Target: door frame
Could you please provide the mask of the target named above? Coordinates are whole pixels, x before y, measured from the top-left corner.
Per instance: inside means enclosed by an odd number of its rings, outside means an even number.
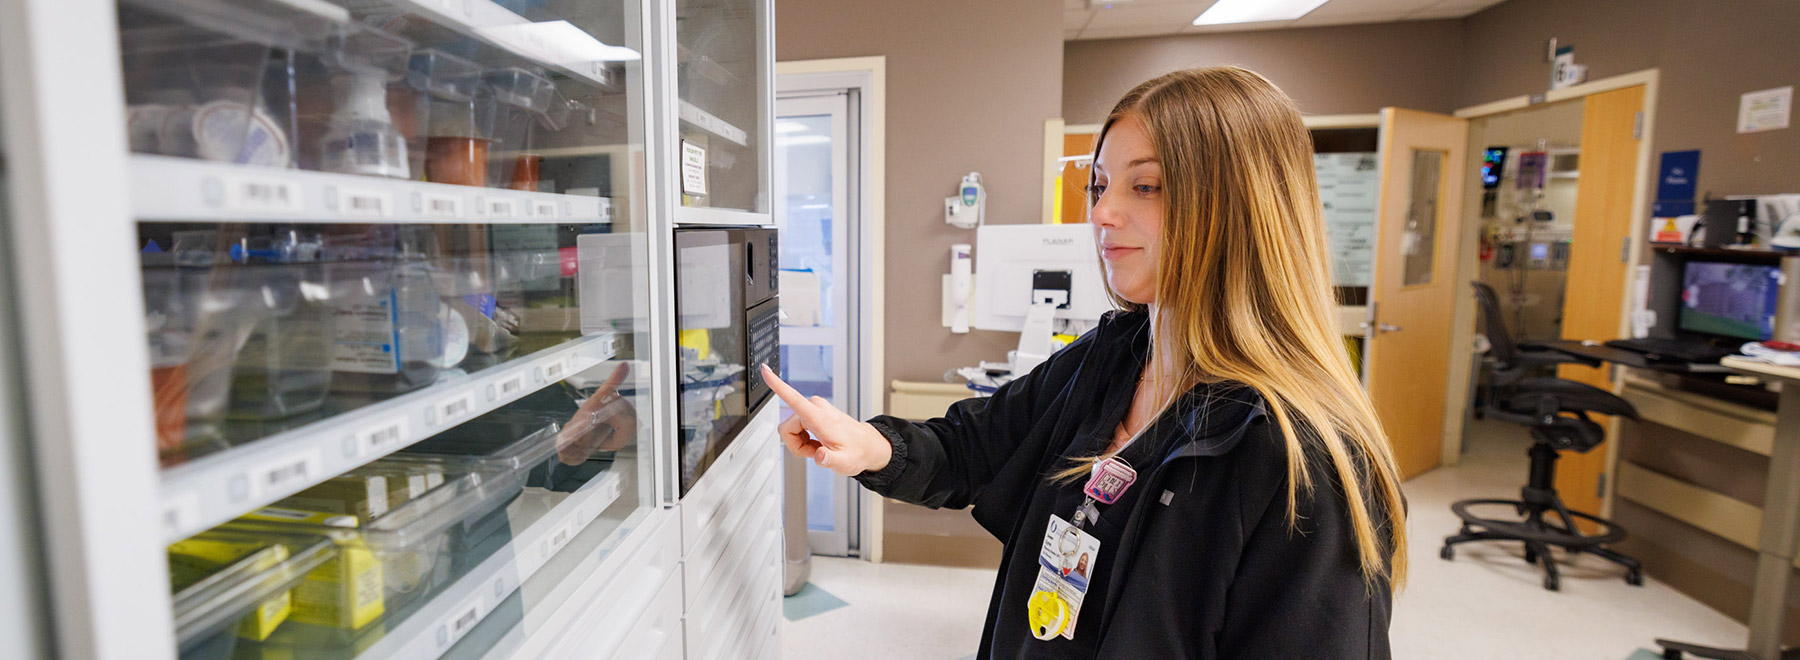
[[[1648,216],[1659,78],[1659,69],[1652,68],[1537,94],[1523,95],[1459,109],[1451,115],[1470,120],[1471,160],[1484,144],[1487,118],[1540,105],[1581,99],[1594,94],[1639,86],[1645,87],[1631,211],[1630,246],[1625,267],[1631,273],[1643,262],[1645,226]],[[1447,384],[1443,465],[1453,465],[1460,460],[1466,410],[1472,399],[1467,386],[1473,370],[1472,340],[1475,333],[1475,304],[1472,296],[1458,296],[1453,322],[1449,380]],[[1459,281],[1471,281],[1477,276],[1478,225],[1463,228],[1457,252]],[[1620,336],[1629,331],[1633,302],[1628,291],[1620,291]],[[1611,516],[1616,479],[1605,480],[1600,516]],[[1606,442],[1606,462],[1610,474],[1617,462],[1618,442]],[[1471,209],[1479,209],[1479,195],[1464,199],[1464,219],[1470,217]],[[1608,424],[1607,439],[1617,440],[1619,421],[1615,416]],[[1465,162],[1463,175],[1471,182],[1479,175]],[[1622,390],[1622,382],[1615,378],[1611,390],[1616,394]]]
[[[857,134],[860,161],[857,203],[864,240],[855,247],[862,271],[861,287],[851,294],[861,298],[859,321],[864,329],[862,346],[855,358],[861,362],[861,407],[870,416],[885,413],[885,281],[885,212],[886,56],[859,57],[776,62],[776,96],[814,91],[829,92],[856,89],[855,111],[862,129]],[[860,555],[866,560],[879,563],[883,558],[882,515],[881,498],[866,493],[859,499]]]

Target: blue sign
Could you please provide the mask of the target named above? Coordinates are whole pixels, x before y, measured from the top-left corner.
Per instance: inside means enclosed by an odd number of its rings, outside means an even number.
[[[1672,215],[1680,215],[1692,213],[1693,203],[1697,195],[1697,179],[1700,153],[1699,149],[1690,151],[1666,152],[1661,154],[1656,196],[1655,200],[1671,210],[1678,210],[1685,205],[1686,213],[1676,213]]]

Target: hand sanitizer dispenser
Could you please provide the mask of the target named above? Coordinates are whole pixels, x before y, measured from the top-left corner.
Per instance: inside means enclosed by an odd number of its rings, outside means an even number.
[[[964,229],[973,228],[981,224],[985,206],[985,191],[981,184],[981,175],[976,172],[971,172],[960,181],[958,195],[945,198],[946,223]]]

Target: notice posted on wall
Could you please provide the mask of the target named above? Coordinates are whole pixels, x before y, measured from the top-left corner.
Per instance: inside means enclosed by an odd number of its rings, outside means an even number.
[[[1338,286],[1371,286],[1371,262],[1374,256],[1378,211],[1377,205],[1380,177],[1377,154],[1372,152],[1317,154],[1313,155],[1332,260],[1333,283]]]
[[[1737,129],[1738,134],[1789,128],[1794,87],[1790,85],[1785,87],[1749,92],[1741,95]]]

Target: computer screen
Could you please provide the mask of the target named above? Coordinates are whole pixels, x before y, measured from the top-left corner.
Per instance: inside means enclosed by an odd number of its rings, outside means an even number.
[[[1682,330],[1750,340],[1767,340],[1772,337],[1779,285],[1779,270],[1778,266],[1704,261],[1692,261],[1685,266],[1678,324]]]
[[[979,329],[1018,332],[1024,326],[1027,313],[1040,286],[1069,291],[1068,300],[1055,311],[1055,318],[1096,322],[1112,306],[1104,291],[1103,274],[1091,224],[984,224],[977,231],[974,268],[975,288],[973,326]]]

